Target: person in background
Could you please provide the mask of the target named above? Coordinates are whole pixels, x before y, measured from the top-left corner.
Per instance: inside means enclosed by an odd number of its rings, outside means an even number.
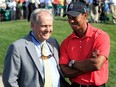
[[[23,10],[22,3],[25,1],[23,0],[15,0],[16,2],[16,20],[18,20],[23,19]]]
[[[109,0],[105,0],[104,2],[104,6],[105,14],[108,15],[110,10],[109,7]]]
[[[0,0],[0,21],[4,21],[4,16],[6,8],[6,4],[5,0]]]
[[[68,6],[72,1],[73,0],[64,0],[64,15],[66,13]]]
[[[0,9],[6,9],[6,4],[5,0],[0,0]]]
[[[28,0],[26,1],[27,3],[27,20],[30,21],[30,16],[32,12],[36,9],[35,2],[37,0]]]
[[[94,17],[93,12],[92,8],[93,10],[93,0],[87,0],[86,2],[88,7],[89,13],[90,19],[89,17],[89,22],[94,22]]]
[[[109,6],[109,1],[107,0],[103,1],[101,1],[100,8],[99,6],[100,10],[100,13],[99,18],[100,22],[104,22],[109,21],[109,19],[108,15],[110,11]]]
[[[98,23],[99,21],[99,7],[100,1],[98,0],[89,0],[90,4],[89,3],[90,7],[90,11],[91,21],[92,22]]]
[[[27,36],[21,39],[16,41],[12,44],[10,46],[7,52],[4,64],[4,68],[2,76],[4,87],[69,87],[69,85],[65,80],[58,64],[59,60],[59,46],[55,38],[50,38],[50,37],[53,31],[53,16],[48,10],[42,9],[44,10],[37,9],[33,11],[30,17],[31,30]],[[45,70],[43,61],[48,61],[48,65],[50,65],[51,72],[47,72],[52,75],[52,77],[48,79],[52,79],[51,86],[43,86],[46,84],[45,79]],[[43,55],[42,50],[43,45],[45,42],[46,51],[47,55]]]
[[[39,0],[40,2],[40,3],[38,7],[38,8],[42,8],[40,9],[45,8],[45,0]]]
[[[26,0],[23,1],[25,2],[22,2],[23,15],[23,19],[26,19],[27,17],[27,9],[26,4]]]
[[[112,14],[112,18],[113,24],[116,24],[116,0],[109,0],[110,7]]]
[[[67,14],[68,20],[68,21],[73,31],[61,44],[60,49],[60,66],[62,71],[65,76],[66,77],[70,79],[71,83],[71,87],[105,87],[106,84],[108,80],[108,59],[110,51],[110,38],[108,34],[102,30],[95,27],[94,27],[86,21],[88,16],[88,9],[85,3],[84,2],[76,1],[78,2],[73,2],[69,4],[67,12],[63,15],[66,16]]]
[[[53,9],[52,2],[54,1],[50,0],[45,0],[45,9],[48,9],[53,15]]]
[[[60,0],[53,0],[52,2],[53,8],[53,12],[54,16],[60,16],[59,6],[60,2]]]
[[[8,7],[10,8],[11,14],[11,20],[16,20],[16,6],[17,4],[15,0],[10,0],[10,2],[7,2]]]

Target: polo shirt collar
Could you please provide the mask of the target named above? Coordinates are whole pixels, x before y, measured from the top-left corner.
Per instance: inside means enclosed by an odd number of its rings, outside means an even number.
[[[92,37],[93,30],[92,26],[88,23],[87,22],[88,27],[87,25],[87,30],[85,36],[83,37]],[[72,32],[71,37],[73,38],[77,37],[75,38],[79,38],[80,37],[76,36],[75,32]]]

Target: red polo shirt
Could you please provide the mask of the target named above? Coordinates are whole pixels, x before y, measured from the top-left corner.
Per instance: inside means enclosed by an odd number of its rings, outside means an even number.
[[[60,64],[67,64],[68,66],[69,61],[72,60],[84,60],[90,58],[91,55],[93,51],[97,49],[98,51],[99,49],[99,54],[105,56],[107,59],[110,51],[110,39],[108,35],[108,34],[101,30],[97,28],[93,27],[89,24],[88,25],[87,31],[84,37],[82,38],[77,37],[74,32],[63,41],[60,48]],[[100,85],[106,83],[108,79],[108,60],[106,60],[103,66],[99,71],[89,72],[85,74],[78,76],[74,78],[70,78],[71,82],[76,82],[80,84],[87,85]]]

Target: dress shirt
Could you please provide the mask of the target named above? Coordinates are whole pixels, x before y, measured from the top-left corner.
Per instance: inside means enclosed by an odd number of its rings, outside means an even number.
[[[48,59],[48,60],[50,64],[52,72],[51,70],[52,74],[52,75],[53,79],[52,77],[53,81],[53,87],[60,87],[60,76],[57,68],[57,64],[54,57],[52,57]],[[43,67],[41,69],[43,73],[42,74],[42,78],[44,81],[44,67],[43,62],[41,57],[42,55],[41,51],[42,43],[43,42],[41,42],[35,38],[34,34],[32,33],[34,32],[31,32],[32,40],[35,46],[35,48],[37,52],[38,57],[40,61],[41,65],[40,67]],[[47,45],[47,53],[48,55],[52,54],[52,53],[49,48],[47,44],[46,47]]]
[[[6,4],[8,4],[8,8],[9,6],[11,11],[12,10],[16,11],[16,1],[12,1],[11,3],[11,1]]]

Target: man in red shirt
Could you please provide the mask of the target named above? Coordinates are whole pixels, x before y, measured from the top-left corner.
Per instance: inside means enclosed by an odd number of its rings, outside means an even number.
[[[84,2],[76,1],[78,2],[73,2],[70,4],[69,4],[67,12],[63,15],[66,16],[67,14],[68,20],[68,21],[73,31],[72,34],[67,37],[62,43],[60,49],[60,65],[64,75],[70,79],[71,83],[71,87],[105,87],[105,85],[108,79],[108,58],[110,50],[110,39],[108,34],[102,30],[99,29],[94,27],[86,21],[88,16],[88,9],[85,3]]]

